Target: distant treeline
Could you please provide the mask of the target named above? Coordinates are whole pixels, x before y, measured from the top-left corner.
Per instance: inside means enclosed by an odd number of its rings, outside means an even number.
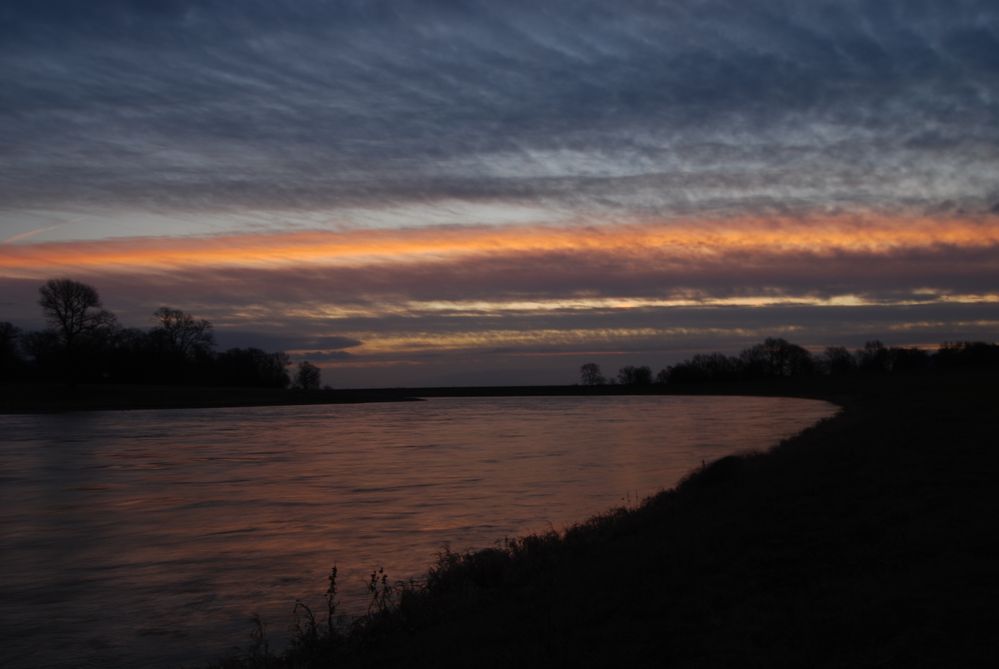
[[[863,348],[851,352],[846,347],[829,347],[819,354],[814,354],[802,347],[780,338],[769,338],[762,342],[746,349],[735,357],[719,353],[699,354],[661,370],[654,377],[650,366],[627,366],[620,369],[616,378],[606,379],[596,363],[585,363],[580,369],[580,382],[585,385],[621,384],[626,385],[677,384],[705,382],[756,380],[767,378],[907,373],[933,370],[968,369],[999,369],[999,345],[985,342],[946,342],[933,352],[913,347],[889,347],[878,341],[868,341]]]
[[[233,348],[216,352],[212,323],[176,309],[164,306],[154,312],[155,325],[149,329],[121,327],[113,314],[103,309],[97,291],[89,285],[66,279],[53,279],[39,289],[39,304],[50,327],[37,331],[22,331],[8,322],[0,322],[0,381],[68,381],[72,383],[100,383],[227,386],[284,388],[290,385],[310,389],[319,386],[319,369],[307,362],[299,364],[293,380],[289,373],[290,359],[285,352],[269,352],[256,348]]]

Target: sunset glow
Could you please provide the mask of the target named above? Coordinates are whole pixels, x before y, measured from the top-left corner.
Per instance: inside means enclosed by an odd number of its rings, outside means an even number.
[[[147,326],[153,310],[167,304],[213,321],[220,344],[274,346],[320,363],[336,385],[474,382],[571,382],[580,363],[664,365],[697,350],[736,350],[759,336],[786,335],[813,349],[880,338],[902,346],[968,338],[995,339],[999,310],[999,129],[994,10],[976,4],[892,15],[861,6],[827,10],[803,4],[774,15],[764,3],[723,3],[714,8],[634,8],[608,21],[595,6],[565,4],[557,20],[511,5],[488,13],[410,7],[385,15],[323,4],[300,14],[279,3],[246,11],[181,3],[154,16],[126,6],[70,19],[54,12],[15,12],[3,61],[7,87],[0,162],[0,318],[27,330],[43,325],[35,303],[39,283],[66,276],[93,284],[124,325]]]
[[[0,270],[13,276],[40,277],[72,271],[152,271],[176,268],[225,267],[271,268],[300,267],[303,263],[324,266],[358,266],[387,263],[428,263],[469,256],[499,256],[532,253],[605,254],[624,259],[690,260],[723,258],[731,256],[774,256],[800,254],[819,257],[845,254],[890,255],[912,251],[934,252],[940,250],[993,249],[999,245],[999,228],[994,217],[944,220],[920,219],[852,218],[846,221],[808,217],[792,219],[709,220],[560,228],[519,226],[502,228],[471,226],[426,229],[319,231],[169,238],[130,238],[85,242],[0,245]]]

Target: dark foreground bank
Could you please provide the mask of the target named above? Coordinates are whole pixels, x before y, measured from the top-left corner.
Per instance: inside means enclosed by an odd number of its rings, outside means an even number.
[[[317,625],[301,616],[298,642],[278,655],[268,651],[260,638],[245,654],[220,662],[219,667],[506,667],[510,666],[833,667],[992,667],[999,650],[994,620],[999,593],[999,540],[994,526],[999,506],[999,397],[995,376],[951,375],[865,382],[864,388],[801,386],[796,394],[834,399],[845,411],[764,454],[726,457],[692,474],[675,489],[659,494],[633,510],[619,510],[583,523],[562,535],[528,536],[499,549],[443,557],[424,584],[394,591],[374,583],[372,616],[328,630],[323,602],[313,602]]]

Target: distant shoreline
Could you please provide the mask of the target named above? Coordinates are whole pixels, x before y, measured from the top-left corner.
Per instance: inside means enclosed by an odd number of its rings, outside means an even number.
[[[835,403],[852,394],[857,380],[820,379],[774,379],[745,382],[714,382],[690,384],[638,386],[587,386],[573,385],[438,387],[315,390],[309,391],[260,388],[225,388],[190,386],[166,386],[82,384],[73,389],[63,384],[24,383],[0,385],[0,414],[37,414],[87,411],[153,410],[311,405],[418,401],[425,398],[444,397],[517,397],[550,396],[592,397],[601,396],[718,395],[789,396],[828,400]]]
[[[73,388],[64,385],[45,384],[0,385],[0,414],[42,414],[87,411],[117,411],[252,407],[416,401],[416,397],[403,393],[374,393],[362,390],[327,390],[305,391],[259,388],[230,388],[171,386],[83,385]]]

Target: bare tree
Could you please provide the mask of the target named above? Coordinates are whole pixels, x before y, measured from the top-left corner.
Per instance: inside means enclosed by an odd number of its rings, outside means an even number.
[[[294,388],[305,390],[318,390],[320,386],[321,374],[320,368],[307,361],[303,361],[298,365],[293,384]]]
[[[810,353],[805,349],[782,338],[767,338],[763,343],[755,345],[743,351],[740,356],[745,372],[751,377],[786,377],[807,375],[813,372],[815,365]]]
[[[0,383],[9,379],[19,370],[23,363],[20,351],[20,340],[21,334],[20,329],[8,322],[0,322]]]
[[[115,324],[115,316],[103,309],[97,290],[86,284],[67,279],[53,279],[46,282],[39,290],[40,296],[39,303],[48,322],[57,332],[65,346],[70,350],[80,337]]]
[[[93,339],[103,331],[109,330],[117,324],[113,314],[103,309],[101,301],[96,289],[89,285],[64,278],[65,279],[51,279],[41,286],[39,302],[47,321],[52,327],[63,349],[67,371],[71,385],[75,384],[77,372],[77,353],[82,341]]]
[[[621,385],[650,385],[652,382],[652,373],[650,368],[646,366],[640,366],[638,367],[629,365],[621,368],[618,373],[618,380]]]
[[[857,368],[856,358],[844,347],[840,346],[832,346],[826,348],[819,361],[825,373],[835,376],[839,376],[851,373]]]
[[[891,357],[888,348],[879,340],[866,341],[863,349],[857,351],[856,356],[858,363],[858,367],[865,372],[891,372]]]
[[[202,352],[209,352],[214,345],[214,339],[213,328],[210,322],[204,319],[196,319],[192,316],[180,310],[164,306],[154,311],[154,316],[160,324],[153,331],[153,335],[160,341],[172,352],[186,358],[190,358]]]
[[[586,363],[580,367],[580,380],[582,385],[591,386],[604,385],[607,381],[602,374],[599,366],[595,363]]]
[[[265,387],[286,388],[290,381],[286,367],[291,364],[288,354],[281,352],[269,353],[253,347],[244,349],[232,348],[220,353],[216,358],[216,368],[220,385],[226,385],[246,387]]]

